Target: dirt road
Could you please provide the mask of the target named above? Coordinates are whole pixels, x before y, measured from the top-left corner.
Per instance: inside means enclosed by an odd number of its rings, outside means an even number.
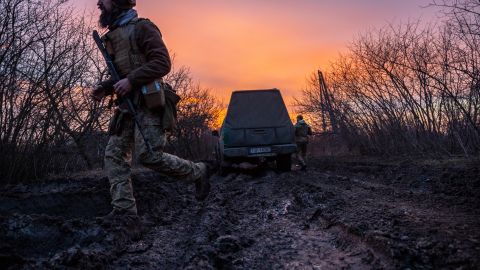
[[[399,269],[478,269],[480,264],[480,173],[478,161],[433,161],[429,162],[368,160],[364,159],[313,160],[308,172],[296,171],[280,174],[268,169],[234,172],[224,177],[214,176],[212,193],[204,203],[197,203],[193,196],[193,187],[181,182],[177,182],[150,171],[136,170],[134,176],[134,187],[141,218],[141,226],[131,222],[103,224],[94,218],[110,211],[107,179],[99,171],[64,179],[56,179],[40,184],[12,186],[0,189],[0,268],[47,269],[57,268],[136,269]]]

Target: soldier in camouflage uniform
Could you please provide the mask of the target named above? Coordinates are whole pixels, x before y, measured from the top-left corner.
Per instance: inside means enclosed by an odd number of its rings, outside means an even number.
[[[312,133],[311,128],[304,120],[302,115],[298,115],[297,117],[297,121],[295,125],[295,139],[297,146],[297,153],[296,155],[299,162],[302,170],[306,170],[306,156],[308,143],[309,141],[308,136],[313,134]]]
[[[134,147],[140,162],[144,166],[172,177],[184,179],[195,182],[197,200],[203,200],[207,196],[210,188],[209,179],[209,169],[205,163],[196,163],[162,152],[166,142],[165,130],[172,121],[165,116],[174,115],[165,111],[161,112],[148,109],[139,88],[161,78],[170,72],[171,66],[170,57],[159,30],[152,22],[146,19],[139,19],[134,8],[136,0],[98,0],[97,4],[101,12],[99,24],[104,28],[108,27],[108,31],[102,38],[108,51],[111,55],[119,74],[123,79],[117,82],[109,81],[102,82],[92,91],[92,98],[98,101],[107,95],[128,96],[133,102],[136,108],[139,121],[145,136],[153,151],[149,150],[136,125],[132,116],[121,105],[117,107],[109,129],[110,136],[105,153],[104,166],[110,182],[110,187],[113,209],[107,218],[126,215],[131,216],[137,216],[137,208],[132,188],[130,164],[128,160]],[[172,106],[164,109],[171,110]]]

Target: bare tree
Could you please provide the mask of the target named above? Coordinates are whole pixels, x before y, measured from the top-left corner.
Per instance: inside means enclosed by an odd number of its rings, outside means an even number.
[[[78,166],[92,167],[91,158],[87,155],[83,137],[102,126],[102,118],[98,118],[101,107],[90,102],[85,97],[85,90],[99,77],[93,74],[95,58],[94,48],[88,37],[91,31],[90,24],[82,17],[74,16],[73,10],[67,1],[0,0],[0,104],[0,128],[1,178],[13,180],[24,178],[38,177],[47,172],[53,172]],[[65,159],[61,151],[68,151],[73,147],[81,158]]]
[[[211,130],[217,122],[221,108],[219,102],[210,94],[210,90],[205,88],[201,87],[199,83],[194,82],[188,68],[183,66],[172,72],[166,77],[166,81],[170,83],[177,92],[182,98],[178,106],[178,117],[177,128],[170,138],[173,145],[172,150],[181,156],[196,159],[206,159],[210,157],[210,153],[213,151],[211,141]]]
[[[89,94],[91,87],[106,75],[106,69],[91,37],[94,24],[92,20],[93,16],[77,15],[68,1],[60,0],[33,1],[29,0],[0,0],[0,179],[4,182],[18,181],[39,178],[47,174],[76,171],[101,166],[107,137],[105,130],[111,114],[107,100],[99,104],[91,101]],[[168,75],[166,80],[172,84],[182,98],[178,106],[178,128],[172,135],[172,150],[190,158],[204,158],[210,150],[207,141],[210,134],[209,128],[215,123],[219,112],[218,104],[209,91],[193,81],[188,68],[182,67]]]
[[[418,22],[395,26],[391,25],[377,31],[368,32],[351,44],[349,52],[332,65],[331,71],[327,74],[335,115],[339,122],[344,139],[359,146],[367,153],[395,154],[420,153],[456,154],[461,153],[467,156],[480,150],[480,140],[478,112],[480,104],[478,82],[479,46],[478,39],[473,32],[460,31],[461,26],[448,23],[437,26],[420,27]],[[297,103],[302,110],[322,118],[318,113],[324,106],[318,91],[318,80],[312,80]]]

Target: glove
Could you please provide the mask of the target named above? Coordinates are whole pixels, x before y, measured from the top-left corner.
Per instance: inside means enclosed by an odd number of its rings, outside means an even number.
[[[106,96],[106,92],[104,87],[100,84],[98,84],[92,91],[90,95],[90,96],[94,101],[99,102]]]

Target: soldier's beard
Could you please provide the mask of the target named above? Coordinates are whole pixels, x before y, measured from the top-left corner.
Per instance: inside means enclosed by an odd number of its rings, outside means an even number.
[[[107,11],[102,5],[100,8],[101,9],[101,13],[99,19],[99,23],[100,27],[105,28],[113,24],[119,15],[121,14],[122,10],[114,6],[111,11]]]

